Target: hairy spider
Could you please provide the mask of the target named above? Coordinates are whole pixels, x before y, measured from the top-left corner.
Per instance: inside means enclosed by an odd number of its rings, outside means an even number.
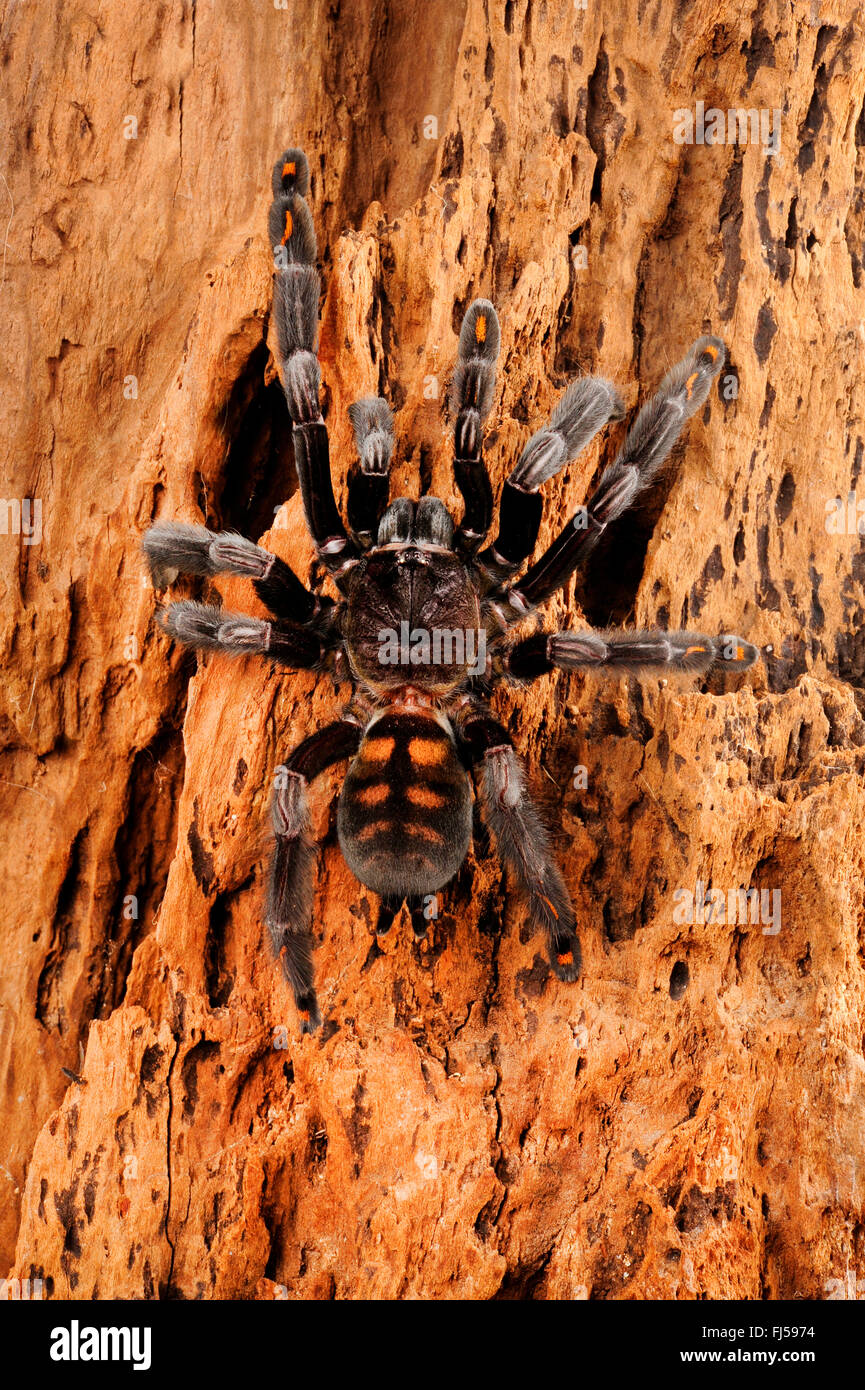
[[[536,546],[542,511],[539,487],[565,467],[606,423],[625,414],[618,392],[602,377],[583,377],[567,388],[547,424],[531,437],[503,486],[496,539],[481,549],[493,522],[492,491],[482,456],[482,425],[492,403],[501,329],[489,301],[475,300],[463,317],[452,389],[455,481],[465,503],[456,526],[443,502],[431,496],[388,502],[393,435],[391,411],[383,398],[363,398],[349,408],[359,459],[348,477],[346,528],[334,500],[326,427],[319,409],[320,370],[315,353],[320,285],[315,234],[307,202],[309,166],[301,149],[288,149],[274,165],[269,231],[275,257],[274,308],[281,378],[293,426],[294,453],[306,520],[319,557],[340,593],[337,601],[307,589],[284,561],[235,533],[216,534],[200,526],[156,524],[143,539],[155,583],[171,582],[177,573],[247,575],[273,619],[265,621],[184,600],[162,611],[167,632],[189,646],[236,654],[257,653],[288,667],[329,672],[335,681],[351,681],[352,695],[341,717],[294,748],[278,776],[272,806],[275,835],[266,916],[272,943],[291,985],[306,1033],[321,1023],[311,964],[315,850],[308,833],[307,783],[332,762],[351,760],[338,804],[338,835],[343,855],[356,877],[381,898],[376,931],[385,932],[406,900],[417,939],[427,932],[429,899],[453,878],[468,854],[474,818],[470,770],[479,771],[477,792],[500,851],[527,900],[532,920],[546,932],[551,966],[559,980],[576,980],[582,966],[572,904],[509,736],[484,703],[495,680],[522,685],[547,672],[706,672],[716,663],[738,672],[753,664],[758,651],[737,636],[681,632],[537,632],[516,640],[511,630],[565,585],[605,530],[651,481],[688,418],[703,404],[725,358],[724,345],[714,337],[700,337],[644,406],[589,499],[541,557],[517,578]]]

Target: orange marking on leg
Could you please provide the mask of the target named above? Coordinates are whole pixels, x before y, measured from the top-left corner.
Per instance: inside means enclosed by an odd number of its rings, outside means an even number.
[[[565,952],[557,953],[557,962],[561,965],[571,964],[573,961],[573,954],[571,950]]]
[[[735,660],[740,661],[744,659],[746,654],[744,648],[738,645],[736,649]]]
[[[308,1022],[310,1017],[310,1010],[306,1009],[299,1010],[300,1016],[303,1021]]]
[[[703,350],[705,354],[709,356],[712,361],[716,361],[719,355],[718,350],[714,345],[708,344]]]
[[[696,653],[705,653],[707,649],[702,646],[691,646],[685,651],[685,656]]]
[[[292,235],[293,227],[293,223],[290,210],[286,210],[285,219],[285,229],[280,244],[285,245]]]
[[[409,785],[405,791],[406,799],[413,804],[432,809],[440,808],[445,804],[447,799],[445,795],[427,786],[421,785]]]
[[[698,380],[699,372],[694,371],[688,378],[685,384],[686,395],[689,400],[692,396],[694,383]]]
[[[558,921],[559,915],[553,904],[549,899],[549,898],[543,895],[539,895],[542,901],[547,904],[556,920]]]
[[[411,761],[421,766],[430,766],[449,760],[450,750],[448,743],[443,739],[416,737],[410,740],[408,744],[408,753]]]
[[[476,341],[480,344],[484,343],[486,338],[486,318],[485,314],[479,314],[475,324],[475,333]]]
[[[374,737],[365,741],[361,753],[361,761],[386,762],[394,751],[396,745],[394,737]]]
[[[282,177],[285,178],[289,176],[294,176],[296,173],[296,166],[294,161],[284,163],[282,173]]]

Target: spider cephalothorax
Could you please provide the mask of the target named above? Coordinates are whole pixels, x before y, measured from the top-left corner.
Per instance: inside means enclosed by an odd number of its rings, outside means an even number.
[[[307,203],[308,165],[302,151],[290,148],[274,166],[269,229],[275,258],[274,309],[281,377],[292,422],[295,458],[306,519],[315,547],[340,596],[336,601],[308,590],[285,562],[237,534],[214,534],[200,526],[157,524],[143,538],[155,582],[167,582],[177,573],[246,575],[273,618],[262,621],[189,601],[165,609],[163,624],[180,642],[233,654],[258,653],[289,667],[322,671],[353,682],[353,694],[341,718],[304,740],[285,760],[272,802],[275,838],[266,915],[273,946],[291,983],[306,1032],[321,1022],[311,969],[314,849],[308,835],[307,783],[330,763],[350,761],[337,812],[342,854],[357,877],[381,897],[377,931],[386,931],[405,901],[418,938],[427,932],[426,900],[452,879],[467,855],[472,833],[472,771],[478,772],[477,792],[502,858],[516,876],[533,920],[546,932],[552,969],[561,980],[574,981],[581,969],[571,901],[508,734],[484,704],[495,680],[521,685],[557,668],[569,672],[704,672],[717,663],[739,672],[756,660],[757,650],[738,637],[685,632],[541,632],[514,640],[512,629],[565,585],[605,529],[653,478],[686,421],[703,403],[725,357],[719,339],[700,337],[643,408],[590,498],[542,556],[517,578],[537,543],[542,507],[539,486],[560,471],[623,406],[614,387],[601,377],[582,377],[567,389],[546,426],[531,437],[503,487],[496,538],[481,550],[493,523],[492,491],[482,457],[482,426],[492,402],[501,332],[492,303],[477,299],[463,317],[451,397],[455,420],[455,478],[465,506],[458,526],[438,498],[388,500],[393,434],[390,408],[382,398],[363,399],[350,408],[360,463],[348,477],[347,528],[335,504],[315,351],[319,293],[315,236]]]

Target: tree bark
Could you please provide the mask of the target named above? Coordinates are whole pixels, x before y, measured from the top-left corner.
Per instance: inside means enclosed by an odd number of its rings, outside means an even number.
[[[853,6],[800,0],[735,12],[718,1],[531,0],[227,6],[53,3],[5,8],[1,37],[6,115],[2,429],[9,442],[2,566],[4,901],[0,978],[2,1245],[13,1277],[42,1277],[54,1297],[827,1298],[863,1261],[863,831],[865,827],[865,565],[854,505],[863,463],[865,40]],[[546,679],[494,699],[540,794],[580,922],[585,970],[577,985],[558,984],[495,855],[473,850],[420,951],[404,918],[374,950],[375,902],[343,865],[334,828],[340,769],[315,784],[321,1034],[303,1039],[261,921],[273,771],[297,741],[338,713],[345,691],[257,663],[185,657],[157,628],[139,538],[156,516],[242,530],[310,574],[287,417],[270,350],[271,256],[265,232],[271,162],[288,143],[307,149],[324,282],[320,358],[339,499],[353,453],[347,405],[382,389],[397,409],[393,495],[432,491],[458,512],[445,401],[462,310],[478,294],[496,302],[504,336],[486,452],[495,490],[574,374],[597,371],[615,381],[632,408],[703,331],[723,336],[730,361],[654,493],[547,614],[547,626],[631,624],[737,631],[761,647],[762,661],[738,682]],[[675,905],[697,885],[781,892],[781,923],[680,922]],[[699,105],[778,118],[779,141],[679,143],[673,133]],[[618,424],[546,490],[542,545],[555,536],[623,437]],[[261,613],[243,580],[213,583],[226,606]]]

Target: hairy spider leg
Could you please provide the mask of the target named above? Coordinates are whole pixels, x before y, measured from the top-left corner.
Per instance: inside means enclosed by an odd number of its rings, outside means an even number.
[[[389,499],[389,476],[394,444],[392,412],[387,402],[381,397],[365,397],[352,404],[348,412],[354,431],[359,464],[349,472],[347,507],[349,524],[356,542],[364,551],[374,544],[380,521]]]
[[[304,196],[310,186],[307,156],[300,149],[289,149],[276,162],[273,173],[274,199],[269,210],[268,227],[274,259],[274,312],[281,379],[292,423],[296,467],[307,524],[318,554],[340,588],[358,557],[358,548],[348,535],[336,505],[330,468],[328,435],[319,406],[320,370],[316,354],[320,281],[315,266],[317,247],[312,217]]]
[[[505,650],[502,660],[503,669],[519,681],[532,680],[557,668],[569,672],[651,673],[673,671],[702,674],[715,667],[738,673],[750,667],[759,656],[758,649],[733,633],[713,638],[699,632],[630,630],[626,631],[536,633]]]
[[[615,460],[605,469],[586,507],[580,509],[544,554],[521,579],[505,587],[494,596],[494,606],[505,623],[516,622],[566,584],[577,565],[584,561],[609,523],[626,510],[654,476],[668,454],[687,419],[706,401],[711,384],[723,365],[725,354],[724,344],[717,338],[703,337],[697,340],[683,359],[668,372],[656,394],[642,407]]]
[[[148,559],[153,580],[157,586],[171,583],[179,572],[211,576],[225,573],[243,576],[250,579],[258,596],[273,615],[303,625],[312,624],[334,609],[332,599],[318,596],[305,587],[285,562],[248,539],[234,532],[215,533],[202,526],[173,523],[157,523],[144,534],[142,546]]]
[[[281,621],[263,620],[192,601],[185,600],[170,605],[159,614],[160,623],[172,637],[190,647],[224,652],[229,655],[258,655],[268,657],[279,664],[300,669],[314,670],[320,666],[326,650],[325,643],[316,631]]]
[[[495,368],[500,349],[501,333],[496,311],[488,300],[478,299],[470,305],[464,316],[459,337],[458,356],[450,393],[451,412],[456,415],[454,431],[454,477],[465,504],[463,517],[455,534],[455,548],[464,555],[473,555],[486,536],[492,523],[493,505],[491,485],[482,454],[483,424],[491,408],[495,384]]]
[[[504,483],[499,506],[499,528],[495,541],[478,555],[479,563],[500,581],[514,573],[533,552],[537,542],[543,507],[539,488],[580,454],[595,436],[610,420],[622,418],[625,412],[620,396],[611,383],[602,377],[588,376],[577,380],[570,385],[555,408],[549,422],[529,439],[517,463]]]
[[[309,812],[306,792],[309,781],[333,763],[353,757],[361,743],[362,729],[353,719],[342,719],[311,735],[294,749],[284,766],[277,770],[272,805],[275,845],[270,866],[266,919],[274,952],[293,991],[304,1033],[314,1031],[321,1021],[312,965],[315,849],[309,835]]]
[[[466,706],[456,724],[461,747],[471,764],[480,768],[480,798],[500,855],[513,873],[528,903],[532,921],[544,928],[551,967],[560,981],[573,982],[581,973],[581,950],[576,931],[572,904],[561,873],[553,857],[548,833],[528,792],[523,768],[504,727],[480,706]]]

